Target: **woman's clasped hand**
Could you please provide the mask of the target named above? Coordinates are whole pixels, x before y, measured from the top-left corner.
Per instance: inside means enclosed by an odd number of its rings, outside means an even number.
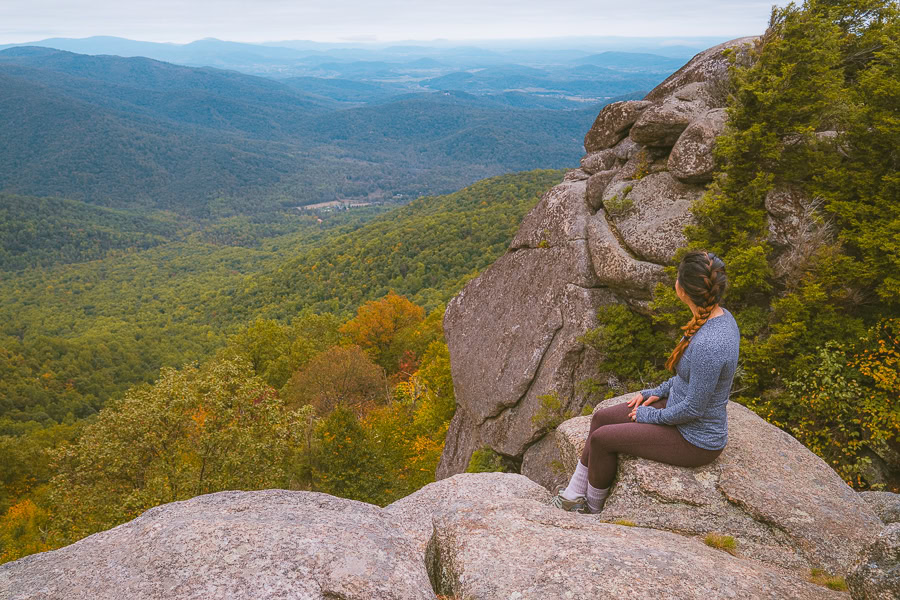
[[[659,396],[649,396],[645,401],[641,393],[637,393],[633,398],[628,401],[628,405],[632,407],[629,417],[634,422],[636,418],[636,412],[639,406],[651,404],[659,399]]]

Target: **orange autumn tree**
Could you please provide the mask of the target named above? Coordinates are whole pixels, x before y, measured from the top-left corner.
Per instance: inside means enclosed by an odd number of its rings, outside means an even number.
[[[404,357],[417,326],[425,320],[425,312],[423,308],[391,290],[387,295],[380,299],[367,302],[360,306],[355,317],[344,324],[339,330],[354,343],[361,347],[376,363],[384,368],[388,375],[395,375],[400,368],[401,358],[409,362],[409,356]]]
[[[339,406],[353,411],[359,417],[385,399],[389,392],[388,386],[382,367],[374,363],[368,355],[356,345],[345,346],[334,346],[316,356],[294,374],[284,387],[281,394],[288,407],[297,407],[311,405],[319,416],[324,416]]]

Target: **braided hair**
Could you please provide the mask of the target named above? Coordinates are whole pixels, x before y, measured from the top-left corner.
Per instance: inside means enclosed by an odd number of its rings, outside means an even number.
[[[727,280],[724,261],[712,252],[700,250],[687,253],[679,264],[677,279],[679,285],[690,299],[698,308],[697,314],[682,328],[684,334],[666,362],[666,368],[674,371],[675,367],[689,344],[692,337],[708,319],[714,307],[719,303],[727,286]]]

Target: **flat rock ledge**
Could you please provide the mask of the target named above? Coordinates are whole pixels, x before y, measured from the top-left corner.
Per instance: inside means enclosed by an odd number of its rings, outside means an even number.
[[[4,600],[190,600],[313,599],[318,600],[435,599],[420,552],[378,506],[314,492],[267,490],[252,492],[227,491],[154,507],[130,522],[90,536],[58,550],[36,554],[0,566],[0,597]]]
[[[641,526],[702,538],[711,532],[735,537],[738,554],[775,566],[806,572],[811,568],[822,568],[835,575],[846,575],[859,553],[884,526],[869,506],[829,466],[790,435],[769,424],[742,405],[728,403],[729,441],[725,451],[711,464],[694,470],[622,455],[615,485],[599,517],[604,521],[627,520]],[[570,476],[574,469],[590,428],[590,416],[566,420],[552,434],[559,453],[554,457],[542,442],[540,460],[529,461],[526,454],[524,474],[539,482],[558,480],[559,463]],[[632,393],[600,403],[597,408],[624,402]]]
[[[460,503],[478,507],[486,498],[494,499],[524,499],[546,504],[550,501],[551,495],[544,487],[519,474],[496,472],[489,473],[461,473],[442,480],[430,483],[415,492],[388,505],[384,509],[396,523],[398,528],[409,537],[424,555],[426,546],[433,533],[433,515],[444,507]]]
[[[599,516],[565,512],[535,500],[498,498],[486,494],[479,503],[452,503],[433,515],[434,533],[426,549],[426,561],[435,591],[453,598],[475,600],[558,598],[576,600],[594,600],[598,598],[696,600],[731,598],[773,599],[771,600],[846,598],[845,594],[834,592],[806,581],[802,576],[716,550],[695,539],[663,531],[601,522]]]
[[[37,554],[0,566],[0,596],[3,600],[206,599],[251,600],[260,598],[344,600],[355,599],[436,599],[438,594],[469,600],[617,597],[623,599],[697,599],[739,598],[808,600],[847,597],[810,583],[804,575],[712,548],[697,539],[665,531],[604,522],[603,515],[582,515],[559,510],[548,504],[552,494],[523,475],[507,473],[463,473],[435,482],[384,508],[319,493],[278,490],[215,493],[150,509],[137,519],[55,551]]]

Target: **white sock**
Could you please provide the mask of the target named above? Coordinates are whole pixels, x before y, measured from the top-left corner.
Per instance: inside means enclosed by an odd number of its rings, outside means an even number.
[[[589,510],[595,514],[601,511],[610,490],[610,488],[599,489],[594,487],[588,483],[587,490],[587,501]]]
[[[587,491],[588,481],[588,468],[581,463],[579,459],[574,473],[571,478],[567,488],[561,492],[561,495],[568,500],[573,500],[579,496],[585,496]]]

